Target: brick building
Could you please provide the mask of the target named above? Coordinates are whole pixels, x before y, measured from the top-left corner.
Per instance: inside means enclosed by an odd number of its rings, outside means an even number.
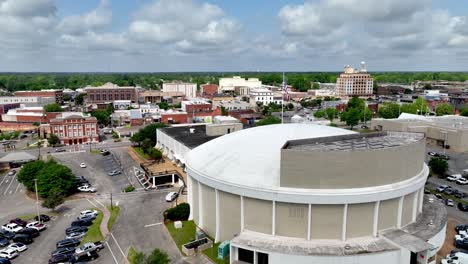
[[[165,92],[153,90],[149,90],[151,91],[145,91],[140,93],[139,96],[140,100],[138,100],[142,103],[157,103],[166,102],[170,104],[177,104],[181,102],[185,96],[186,95],[182,92]]]
[[[132,102],[137,102],[137,91],[136,87],[123,87],[116,85],[112,83],[107,83],[103,85],[96,87],[91,87],[89,86],[83,89],[86,93],[86,103],[91,104],[107,104],[112,102],[116,100],[129,100]]]
[[[351,67],[349,65],[345,67],[344,72],[345,73],[341,73],[337,80],[336,92],[339,97],[358,96],[369,96],[373,94],[373,79],[369,73],[368,75],[364,62],[361,63],[361,68],[358,70]]]
[[[207,101],[199,100],[195,100],[193,101],[182,101],[181,106],[182,110],[188,113],[198,112],[211,111],[212,107],[212,104]]]
[[[7,104],[0,104],[0,122],[1,120],[1,115],[5,114],[11,109],[19,108],[20,106],[20,104],[18,103],[9,103]]]
[[[188,121],[188,116],[186,112],[176,112],[168,111],[164,113],[161,113],[161,123],[168,124],[176,124],[187,123]]]
[[[63,95],[63,90],[50,89],[49,90],[29,91],[18,91],[14,93],[15,96],[28,97],[51,97],[55,98],[55,102],[60,105],[63,104],[64,100]]]
[[[213,98],[213,95],[218,93],[218,85],[214,84],[205,84],[200,86],[200,93],[201,97],[211,99]]]
[[[70,145],[81,144],[90,142],[94,143],[99,141],[97,119],[94,117],[84,115],[80,113],[64,114],[50,120],[49,124],[50,126],[50,132],[58,136],[61,144]]]
[[[27,124],[38,123],[48,123],[49,121],[62,113],[58,112],[53,112],[45,113],[42,107],[25,107],[23,108],[19,108],[11,109],[6,113],[2,115],[2,121],[12,123],[23,123]]]

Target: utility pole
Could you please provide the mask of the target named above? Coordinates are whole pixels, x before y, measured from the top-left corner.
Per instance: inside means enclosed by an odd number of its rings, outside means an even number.
[[[110,198],[111,210],[113,210],[113,204],[112,195],[112,191],[110,194]]]
[[[34,179],[35,185],[36,202],[36,207],[37,211],[38,221],[41,222],[40,216],[39,205],[38,195],[37,184],[37,179]]]

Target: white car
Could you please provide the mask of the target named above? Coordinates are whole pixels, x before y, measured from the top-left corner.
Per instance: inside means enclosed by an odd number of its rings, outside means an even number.
[[[83,238],[86,234],[86,232],[74,232],[67,235],[66,234],[66,239],[77,239],[79,240]]]
[[[461,174],[456,174],[452,175],[446,178],[447,182],[448,181],[454,182],[462,178]]]
[[[8,248],[6,248],[0,251],[0,257],[3,258],[12,259],[18,256],[18,252],[14,249]]]
[[[455,235],[455,240],[463,240],[467,238],[467,236],[466,235],[462,235],[459,234]]]
[[[171,192],[167,194],[165,198],[167,202],[172,202],[178,197],[178,193],[176,192]]]
[[[459,230],[458,233],[460,235],[468,236],[468,234],[466,230]]]
[[[85,244],[75,249],[75,254],[80,254],[84,252],[95,250],[100,251],[104,247],[102,243],[100,242],[94,242],[96,243],[88,242],[90,243],[85,243]]]
[[[38,231],[42,231],[46,229],[46,225],[43,224],[38,222],[39,221],[34,221],[29,223],[25,226],[28,228],[36,229]]]
[[[93,193],[96,192],[96,189],[88,185],[83,185],[85,186],[81,186],[77,188],[79,191],[84,192],[89,192]]]
[[[78,219],[81,219],[90,217],[94,217],[94,218],[98,216],[99,212],[95,210],[84,210],[86,211],[82,211],[78,217]]]
[[[27,250],[27,246],[25,244],[18,242],[16,243],[10,244],[7,248],[13,249],[17,251],[18,252],[22,252],[26,250]]]
[[[24,228],[14,223],[8,223],[10,224],[6,224],[2,226],[2,229],[8,231],[16,233],[17,232],[21,231]]]
[[[85,163],[81,163],[80,166],[82,168],[86,168],[86,164]]]
[[[446,205],[452,207],[454,206],[454,201],[451,199],[447,199],[446,201]]]
[[[468,184],[468,179],[464,178],[461,178],[457,180],[456,183],[461,185],[465,185]]]
[[[441,262],[441,264],[458,264],[460,263],[458,259],[442,259]]]

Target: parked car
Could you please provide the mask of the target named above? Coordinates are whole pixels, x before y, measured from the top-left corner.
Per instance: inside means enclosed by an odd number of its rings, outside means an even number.
[[[40,214],[40,221],[43,222],[47,222],[51,220],[49,216],[44,214]],[[35,221],[39,221],[39,217],[37,216],[35,216],[34,219]]]
[[[27,223],[27,222],[21,219],[17,218],[10,220],[10,223],[14,223],[22,227],[25,227]]]
[[[88,220],[76,220],[72,222],[71,225],[72,226],[88,226],[92,225],[92,221]]]
[[[28,228],[36,229],[38,231],[43,231],[47,228],[46,225],[43,224],[37,221],[34,221],[29,223],[25,226]]]
[[[459,202],[457,206],[460,211],[466,211],[464,212],[468,211],[468,204],[466,204]]]
[[[88,230],[88,228],[84,226],[74,226],[67,228],[65,232],[66,235],[68,235],[75,232],[87,232]]]
[[[446,203],[447,206],[453,207],[454,205],[454,201],[451,199],[447,199],[445,203]]]
[[[10,243],[9,239],[7,239],[4,237],[0,237],[0,247],[5,247],[9,245]]]
[[[30,235],[24,234],[18,234],[13,238],[13,242],[17,242],[26,244],[30,244],[33,243],[34,240],[33,239]]]
[[[81,163],[80,166],[82,168],[86,168],[86,164],[85,163]]]
[[[31,236],[33,238],[38,237],[40,235],[39,231],[33,228],[23,228],[23,229],[17,232],[17,234],[25,234]]]
[[[26,245],[25,244],[20,242],[15,242],[17,243],[13,243],[7,247],[15,250],[18,252],[22,252],[28,249]]]
[[[442,195],[440,193],[436,193],[435,196],[439,199],[443,199]]]
[[[68,255],[63,254],[60,254],[53,256],[49,259],[48,263],[51,264],[56,264],[68,262],[71,258],[72,257],[69,253]]]
[[[0,264],[11,264],[10,260],[9,260],[6,258],[4,258],[0,257]]]
[[[455,174],[453,175],[452,175],[446,178],[447,181],[454,182],[462,178],[461,174]]]
[[[70,258],[69,263],[79,263],[91,261],[98,258],[99,256],[97,252],[98,251],[90,251],[85,254],[79,255],[74,255],[74,256]]]
[[[444,193],[448,195],[452,195],[454,191],[454,189],[453,189],[449,187],[450,188],[446,188],[444,191]]]
[[[83,185],[85,186],[81,186],[77,188],[79,191],[84,192],[88,192],[92,193],[96,192],[96,189],[95,188],[90,186],[91,185]]]
[[[80,215],[78,217],[79,220],[83,219],[81,218],[86,218],[90,216],[96,218],[99,214],[100,213],[96,210],[87,210],[80,212]]]
[[[429,156],[437,157],[440,155],[436,152],[431,151],[427,153]]]
[[[436,190],[438,192],[443,192],[446,188],[450,187],[447,185],[441,185],[437,187]]]
[[[8,172],[8,176],[14,176],[16,174],[16,170],[13,169]]]
[[[76,248],[75,252],[76,254],[80,254],[84,252],[90,251],[94,251],[94,250],[98,251],[104,248],[104,245],[100,242],[95,242],[93,243],[91,242],[87,243],[85,243],[85,244],[78,248]]]
[[[80,241],[76,239],[63,239],[65,240],[58,241],[56,244],[56,248],[73,247],[75,247],[79,245],[80,243]]]
[[[66,152],[66,150],[64,149],[58,148],[54,150],[56,151],[54,152],[58,152],[56,153],[61,152]]]
[[[122,173],[121,172],[120,170],[114,170],[112,171],[111,171],[107,174],[110,176],[114,176]]]
[[[66,235],[66,239],[77,239],[81,240],[86,234],[85,232],[72,232],[74,233],[70,233],[69,235]]]
[[[178,197],[178,193],[176,192],[171,192],[167,194],[165,198],[166,202],[172,202]]]
[[[5,230],[0,230],[0,237],[1,237],[5,238],[9,240],[13,239],[13,238],[15,235],[15,233]]]
[[[462,177],[462,178],[459,179],[455,182],[460,185],[464,185],[468,184],[468,179]]]
[[[468,249],[468,240],[456,240],[455,243],[454,243],[457,248],[466,249]]]
[[[24,228],[15,223],[8,223],[10,224],[6,224],[2,226],[2,230],[4,230],[16,233],[17,232],[23,229]]]
[[[17,251],[12,249],[5,248],[5,249],[0,250],[0,257],[9,259],[10,260],[16,258],[18,255]]]
[[[75,247],[65,247],[63,248],[59,248],[53,251],[52,250],[51,257],[53,257],[54,256],[63,254],[64,255],[69,255],[74,253],[75,251]]]

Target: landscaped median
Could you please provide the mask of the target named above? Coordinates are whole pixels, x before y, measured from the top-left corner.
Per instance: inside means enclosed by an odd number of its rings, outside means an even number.
[[[96,208],[92,208],[88,210],[95,210],[99,213],[95,220],[94,220],[92,225],[88,227],[88,231],[84,237],[81,242],[81,246],[82,245],[88,242],[93,242],[105,240],[100,229],[100,227],[103,217],[103,212],[100,210]]]
[[[112,209],[111,206],[107,206],[108,209],[110,213],[110,217],[109,220],[107,224],[109,232],[110,230],[111,232],[112,227],[114,224],[118,216],[120,211],[120,207],[116,206],[112,206]]]

